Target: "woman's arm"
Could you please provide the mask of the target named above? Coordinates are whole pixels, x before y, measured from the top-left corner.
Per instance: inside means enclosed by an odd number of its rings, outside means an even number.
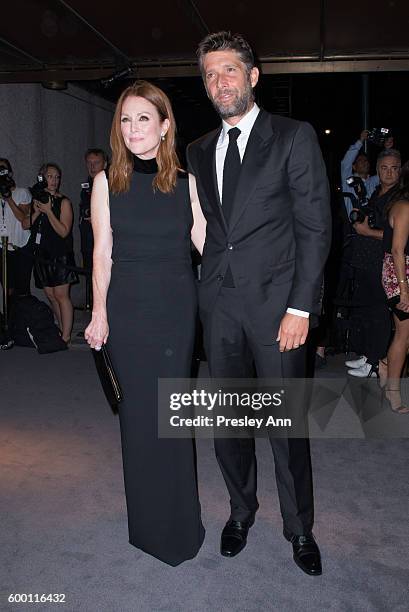
[[[47,215],[51,226],[58,235],[63,238],[67,237],[71,231],[73,220],[73,214],[71,202],[68,198],[63,198],[61,205],[60,219],[57,218],[53,212],[51,202],[45,203],[39,203],[39,210]]]
[[[397,307],[405,311],[409,311],[409,291],[408,280],[406,276],[406,264],[405,249],[409,234],[409,202],[397,202],[393,207],[390,213],[390,221],[393,228],[392,250],[392,255],[395,271],[398,281],[401,299]]]
[[[33,200],[32,204],[28,206],[27,214],[21,222],[23,229],[31,229],[31,228],[35,221],[41,213],[41,212],[38,207],[38,202],[35,201],[37,200]]]
[[[34,204],[34,200],[31,204],[25,205],[24,206],[25,214],[21,222],[22,228],[26,230],[30,230],[33,223],[39,215],[41,213],[35,208]]]
[[[206,235],[206,221],[201,208],[197,190],[195,177],[189,173],[189,186],[190,196],[193,218],[193,226],[191,232],[191,238],[193,243],[200,254],[202,254]]]
[[[93,264],[93,306],[92,319],[85,332],[84,336],[92,348],[101,347],[107,340],[109,331],[106,308],[106,300],[111,276],[112,258],[112,232],[110,224],[109,198],[108,185],[105,172],[101,171],[94,179],[91,200],[91,220],[94,237]]]
[[[29,203],[24,203],[17,205],[12,196],[9,197],[4,199],[9,206],[13,213],[16,219],[22,223],[27,213],[27,209],[29,209]]]

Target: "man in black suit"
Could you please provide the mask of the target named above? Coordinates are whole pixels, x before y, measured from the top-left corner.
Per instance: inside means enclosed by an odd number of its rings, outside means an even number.
[[[328,188],[324,164],[314,131],[309,124],[269,114],[255,104],[253,91],[259,75],[250,46],[240,35],[221,32],[208,35],[199,45],[198,58],[207,93],[222,120],[222,126],[191,144],[188,150],[189,169],[195,177],[200,201],[208,225],[202,261],[199,302],[210,375],[217,378],[251,377],[255,368],[259,378],[305,377],[305,343],[308,332],[310,314],[319,313],[319,296],[323,270],[330,244],[330,213]],[[271,438],[271,444],[274,456],[280,505],[284,523],[284,535],[293,545],[294,561],[309,575],[321,575],[320,552],[312,534],[313,518],[313,500],[309,442],[303,438]],[[230,495],[231,514],[221,536],[221,554],[233,557],[243,549],[258,506],[256,494],[256,463],[254,439],[215,439],[216,455]]]

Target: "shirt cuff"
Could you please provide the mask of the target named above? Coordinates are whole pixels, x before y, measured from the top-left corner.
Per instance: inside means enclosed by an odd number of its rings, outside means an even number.
[[[292,308],[287,308],[286,312],[295,315],[300,316],[305,318],[309,318],[309,313],[308,312]]]

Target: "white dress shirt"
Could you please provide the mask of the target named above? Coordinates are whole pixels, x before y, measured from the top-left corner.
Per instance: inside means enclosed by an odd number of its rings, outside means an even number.
[[[216,147],[216,169],[217,179],[220,201],[222,201],[223,171],[225,159],[229,142],[228,131],[234,127],[223,120],[222,124],[222,128]],[[236,126],[241,132],[237,139],[237,143],[239,151],[240,159],[242,162],[249,136],[260,110],[258,106],[255,103],[252,108],[239,122]]]
[[[242,162],[250,134],[260,110],[256,103],[250,110],[235,126],[229,125],[226,121],[222,120],[222,129],[216,147],[216,168],[217,180],[220,202],[222,202],[223,182],[223,168],[229,141],[228,131],[233,127],[237,127],[241,132],[237,139],[238,151]],[[308,318],[310,313],[290,307],[286,309],[288,313]]]
[[[6,201],[0,198],[0,236],[8,236],[8,251],[14,251],[13,246],[20,248],[26,245],[30,236],[30,230],[24,230],[20,221],[15,216],[12,210]],[[25,204],[30,204],[31,200],[31,196],[27,189],[17,187],[12,190],[12,197],[16,205]]]

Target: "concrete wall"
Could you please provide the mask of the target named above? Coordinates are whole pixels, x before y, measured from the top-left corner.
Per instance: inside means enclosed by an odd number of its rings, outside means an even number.
[[[84,152],[89,147],[102,147],[109,153],[109,134],[115,105],[70,84],[67,90],[61,91],[46,90],[39,84],[17,84],[7,85],[1,84],[0,89],[0,157],[7,157],[12,164],[17,186],[26,187],[35,183],[38,170],[44,162],[55,161],[62,169],[62,178],[61,191],[71,199],[74,210],[74,245],[77,265],[81,265],[80,244],[78,226],[78,211],[80,184],[86,180],[87,174],[84,161]],[[74,303],[81,304],[83,299],[83,280],[80,285],[74,286],[72,294]]]

